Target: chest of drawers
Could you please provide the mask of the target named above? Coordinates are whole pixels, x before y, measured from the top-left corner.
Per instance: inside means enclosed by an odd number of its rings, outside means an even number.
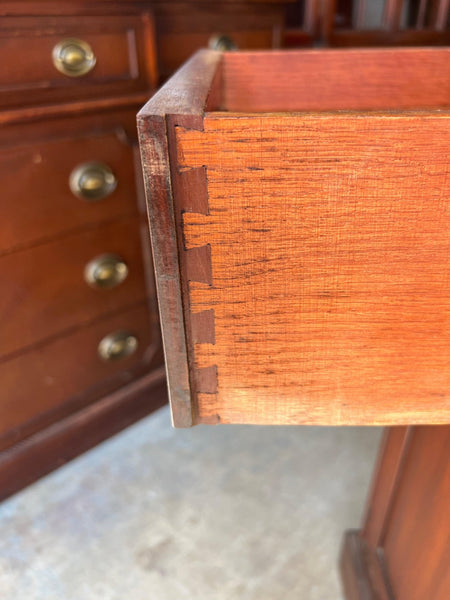
[[[166,402],[164,371],[139,156],[137,149],[136,112],[156,87],[153,18],[142,3],[105,3],[84,7],[78,4],[25,2],[8,9],[0,24],[0,46],[4,59],[0,74],[0,175],[2,183],[0,238],[0,275],[2,282],[0,315],[0,496],[5,496]]]
[[[0,238],[0,275],[3,283],[0,310],[0,493],[2,498],[166,402],[165,380],[139,153],[137,149],[136,113],[160,84],[199,46],[242,47],[276,47],[290,0],[221,2],[212,5],[202,2],[115,0],[76,1],[0,0],[0,47],[3,59],[0,69],[0,175],[2,183]]]

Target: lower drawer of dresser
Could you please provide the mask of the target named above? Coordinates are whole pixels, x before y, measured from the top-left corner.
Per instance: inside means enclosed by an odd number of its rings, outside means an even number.
[[[161,363],[159,334],[157,324],[150,315],[147,302],[142,302],[115,314],[103,317],[71,333],[53,340],[19,356],[0,363],[0,380],[2,384],[0,399],[0,450],[7,447],[68,415],[153,369]],[[106,337],[117,332],[127,332],[135,341],[132,351],[125,357],[109,360],[102,358],[99,352],[99,345]]]

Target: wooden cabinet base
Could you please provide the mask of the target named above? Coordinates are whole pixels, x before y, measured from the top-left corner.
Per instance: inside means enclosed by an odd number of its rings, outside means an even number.
[[[350,531],[345,534],[340,564],[346,600],[447,600],[450,596],[450,513],[449,509],[450,487],[450,426],[393,427],[387,430],[381,446],[380,456],[375,472],[364,524],[360,532]]]
[[[86,408],[64,419],[0,454],[0,500],[4,499],[60,466],[141,418],[167,403],[166,381],[164,367],[139,379]]]
[[[389,585],[381,569],[381,566],[375,553],[371,551],[358,531],[354,530],[349,530],[345,534],[340,559],[340,568],[343,587],[346,600],[392,600],[392,596],[389,590]]]

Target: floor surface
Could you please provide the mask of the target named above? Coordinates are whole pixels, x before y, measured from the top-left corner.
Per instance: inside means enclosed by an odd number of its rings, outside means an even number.
[[[343,530],[358,526],[381,432],[378,428],[350,428],[202,426],[187,430],[172,430],[166,407],[62,468],[0,505],[0,600],[342,600],[336,564]]]

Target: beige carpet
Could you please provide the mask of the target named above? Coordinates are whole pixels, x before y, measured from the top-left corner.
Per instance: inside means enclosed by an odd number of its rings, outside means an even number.
[[[259,427],[237,426],[199,427],[189,430],[172,430],[166,407],[0,505],[0,600],[342,600],[336,563],[343,530],[359,524],[381,430],[368,428]]]

